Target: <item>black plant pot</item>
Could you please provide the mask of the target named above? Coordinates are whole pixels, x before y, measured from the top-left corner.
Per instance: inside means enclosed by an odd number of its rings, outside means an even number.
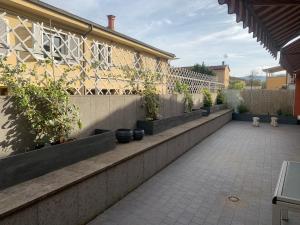
[[[133,134],[134,141],[135,140],[142,140],[144,136],[145,132],[143,129],[134,129]]]
[[[209,116],[209,115],[211,111],[211,107],[201,107],[202,111],[202,116]]]
[[[133,131],[130,129],[118,129],[116,132],[116,139],[117,139],[119,143],[128,143],[132,140],[133,136]]]

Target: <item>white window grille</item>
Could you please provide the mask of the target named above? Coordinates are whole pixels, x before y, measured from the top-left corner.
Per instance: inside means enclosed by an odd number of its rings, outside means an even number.
[[[48,56],[49,54],[54,56],[54,59],[59,61],[63,59],[61,58],[68,55],[68,35],[64,33],[52,33],[54,32],[50,29],[44,28],[43,32],[42,33],[43,38],[42,39],[42,43],[44,55],[44,58],[48,58]]]
[[[94,42],[93,45],[93,61],[97,63],[98,64],[97,66],[105,70],[110,69],[110,68],[112,65],[112,47],[106,44],[98,42]]]
[[[7,24],[7,20],[3,18],[0,18],[0,56],[6,56],[8,54],[9,50],[9,41],[8,37],[9,29]]]

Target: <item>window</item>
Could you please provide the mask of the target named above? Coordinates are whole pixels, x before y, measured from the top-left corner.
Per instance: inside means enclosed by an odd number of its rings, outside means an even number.
[[[80,59],[81,55],[80,46],[80,39],[78,37],[70,36],[69,37],[69,42],[70,58],[73,59]]]
[[[142,69],[142,60],[141,56],[139,52],[135,52],[134,57],[134,67],[139,70]]]
[[[67,56],[68,53],[67,48],[68,41],[68,37],[67,35],[62,33],[54,34],[53,34],[51,30],[45,29],[44,30],[42,34],[42,44],[44,52],[44,58],[48,58],[49,55],[53,54],[55,60],[62,60],[63,55],[64,56]]]
[[[49,58],[53,54],[55,60],[61,60],[63,59],[69,63],[75,63],[81,59],[82,55],[80,39],[73,34],[67,34],[63,32],[48,28],[44,27],[42,24],[35,23],[33,26],[33,44],[35,56],[40,59]]]
[[[112,63],[112,47],[102,43],[95,42],[93,46],[93,50],[94,58],[95,59],[100,63],[97,65],[103,69],[108,69],[111,67]]]
[[[9,45],[8,47],[8,28],[6,20],[5,20],[1,18],[0,19],[0,57],[1,55],[4,56],[8,54]]]

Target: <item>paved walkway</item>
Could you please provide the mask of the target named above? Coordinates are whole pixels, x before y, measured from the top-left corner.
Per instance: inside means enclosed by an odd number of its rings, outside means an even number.
[[[271,202],[273,190],[276,184],[282,161],[287,160],[300,161],[300,127],[293,125],[283,125],[277,128],[273,128],[267,123],[258,128],[251,127],[251,123],[243,122],[231,122],[217,132],[213,134],[127,196],[119,202],[92,221],[87,225],[271,225]],[[241,200],[234,204],[227,199],[229,195],[237,195]],[[300,219],[293,214],[289,224],[300,224]]]

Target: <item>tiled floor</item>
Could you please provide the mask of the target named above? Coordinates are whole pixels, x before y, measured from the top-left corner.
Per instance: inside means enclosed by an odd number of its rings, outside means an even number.
[[[271,225],[271,201],[273,190],[277,180],[282,161],[287,160],[300,161],[300,126],[290,125],[282,125],[277,128],[273,128],[267,123],[258,128],[253,128],[249,122],[231,122],[199,144],[166,168],[157,174],[126,197],[92,221],[88,225],[231,225]],[[237,203],[233,203],[227,200],[229,195],[237,195],[241,200]],[[293,216],[288,224],[300,224],[300,219]]]

